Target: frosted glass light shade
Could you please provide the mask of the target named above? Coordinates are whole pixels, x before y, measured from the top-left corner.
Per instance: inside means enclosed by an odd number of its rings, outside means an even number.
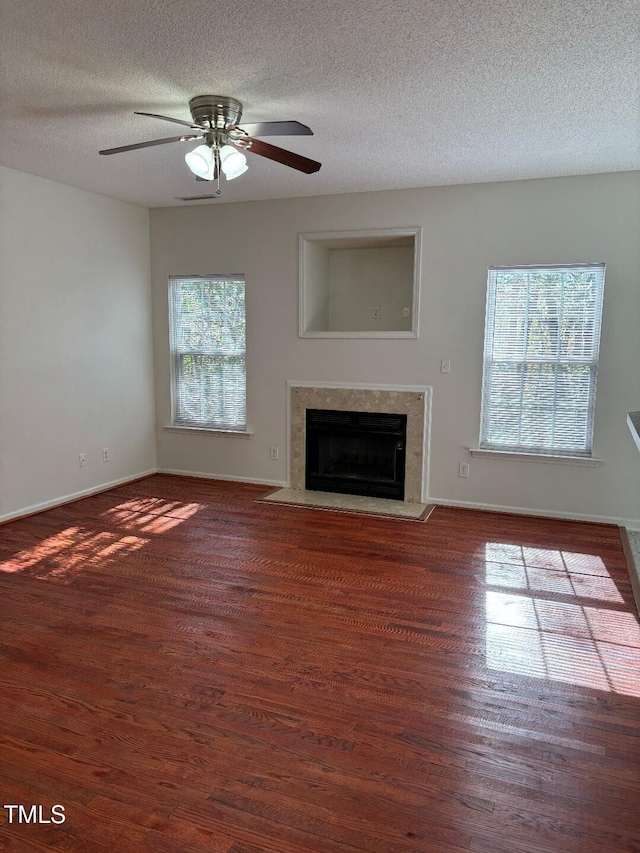
[[[246,172],[248,168],[245,155],[240,151],[229,145],[225,145],[220,149],[221,168],[227,179],[231,180]]]
[[[213,180],[215,167],[215,158],[212,150],[209,146],[202,144],[185,155],[185,161],[190,170],[197,176],[207,180]]]

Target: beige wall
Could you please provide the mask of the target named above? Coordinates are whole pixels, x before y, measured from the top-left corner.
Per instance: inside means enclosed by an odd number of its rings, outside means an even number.
[[[159,465],[163,468],[266,482],[286,481],[286,379],[434,386],[431,456],[431,498],[591,518],[640,519],[640,458],[625,423],[626,412],[640,407],[640,172],[320,197],[151,210],[151,235]],[[607,272],[594,449],[605,461],[598,467],[470,458],[467,449],[478,442],[487,266],[497,264],[605,261]],[[420,335],[418,340],[300,339],[297,335],[298,299],[298,233],[414,226],[423,226]],[[160,428],[169,422],[169,361],[167,339],[167,276],[234,272],[246,273],[248,326],[248,423],[255,433],[250,440],[224,436],[169,433]],[[472,463],[469,480],[457,477],[459,460]],[[451,374],[439,373],[440,359],[451,359]],[[269,460],[269,445],[280,446],[280,461]]]
[[[0,167],[0,520],[155,468],[148,210]],[[111,462],[102,463],[102,447],[110,447]],[[87,467],[79,468],[78,453],[86,453]]]
[[[303,250],[304,254],[303,261],[305,273],[305,286],[306,290],[304,303],[305,307],[304,327],[305,331],[322,331],[329,328],[330,305],[329,296],[329,269],[330,253],[328,249],[309,241],[305,241]]]
[[[413,316],[403,317],[403,309],[406,305],[412,310],[414,274],[414,247],[380,248],[334,250],[330,252],[329,265],[329,329],[336,331],[411,331]],[[374,305],[380,308],[380,319],[373,319]]]

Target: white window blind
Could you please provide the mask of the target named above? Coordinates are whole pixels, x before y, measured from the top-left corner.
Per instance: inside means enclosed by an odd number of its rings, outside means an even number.
[[[480,445],[484,449],[539,454],[589,457],[592,451],[597,369],[604,283],[604,264],[589,265],[530,267],[494,267],[489,269],[487,295]]]
[[[172,277],[169,282],[170,324],[170,338],[172,369],[172,401],[174,425],[217,429],[246,430],[245,301],[245,285],[243,276],[211,277]]]

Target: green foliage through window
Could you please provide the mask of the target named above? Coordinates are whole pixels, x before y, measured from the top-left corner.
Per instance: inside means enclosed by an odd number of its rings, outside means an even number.
[[[173,405],[173,425],[242,430],[246,428],[245,299],[245,283],[242,277],[213,277],[209,278],[171,278],[170,283],[170,317]]]
[[[604,280],[604,266],[490,268],[488,282],[480,446],[487,449],[563,455],[589,456],[592,450],[596,381]]]

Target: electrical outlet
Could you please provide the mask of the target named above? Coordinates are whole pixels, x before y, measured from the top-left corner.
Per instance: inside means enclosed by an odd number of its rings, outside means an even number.
[[[373,308],[373,319],[380,319],[381,315],[381,306],[379,305],[374,305]]]
[[[462,478],[468,478],[470,473],[470,467],[469,463],[460,462],[459,467],[458,476]]]
[[[84,453],[80,453],[79,456],[79,467],[86,467],[86,454]]]
[[[279,458],[279,447],[277,446],[271,446],[270,449],[270,459],[273,460],[278,460]]]
[[[442,359],[441,361],[440,372],[443,374],[450,374],[451,364],[449,359]]]
[[[109,447],[104,447],[102,450],[102,459],[103,463],[106,463],[110,461]]]
[[[403,318],[409,318],[411,315],[411,310],[410,306],[405,306],[404,305],[402,314]]]

